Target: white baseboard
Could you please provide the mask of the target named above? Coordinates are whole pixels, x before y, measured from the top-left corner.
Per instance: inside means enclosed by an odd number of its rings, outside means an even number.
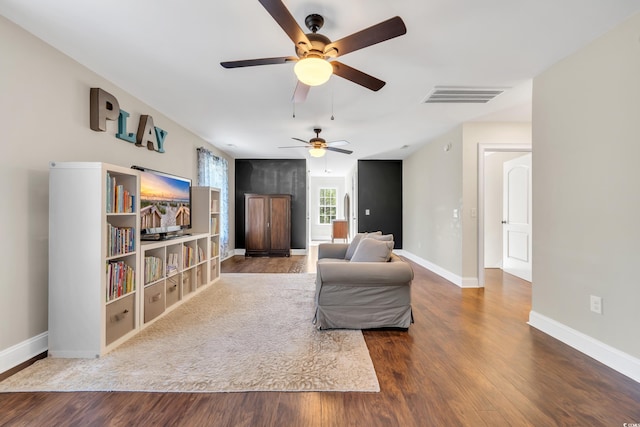
[[[609,367],[640,383],[640,360],[632,356],[552,319],[531,310],[528,324],[533,327],[553,337],[587,355]]]
[[[38,335],[4,350],[0,351],[0,373],[5,372],[48,350],[48,332],[45,332]]]
[[[396,250],[395,253],[403,256],[449,281],[462,288],[479,288],[478,279],[473,277],[468,278],[464,278],[441,267],[415,255],[410,252],[403,250]]]

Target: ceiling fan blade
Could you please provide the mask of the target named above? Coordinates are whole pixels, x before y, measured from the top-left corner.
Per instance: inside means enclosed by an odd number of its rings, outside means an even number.
[[[306,44],[308,50],[311,46],[311,44],[305,33],[298,24],[281,0],[258,0],[273,18],[281,27],[297,47],[302,43]]]
[[[302,103],[306,100],[310,87],[310,86],[298,81],[292,97],[292,102],[297,103]]]
[[[373,91],[378,91],[387,83],[363,72],[348,66],[338,61],[332,61],[333,70],[334,74],[358,84]]]
[[[325,48],[325,53],[334,48],[337,49],[337,56],[341,56],[354,51],[406,34],[406,27],[403,21],[400,17],[396,16],[380,23],[360,31],[329,44]]]
[[[337,152],[345,154],[352,154],[353,152],[354,151],[331,147],[327,146],[325,150]]]
[[[329,147],[335,147],[347,145],[349,144],[349,142],[345,140],[337,140],[335,141],[328,142],[325,144]]]
[[[304,146],[281,146],[277,148],[304,148],[306,149],[310,147]]]
[[[233,61],[221,62],[221,66],[225,68],[235,68],[244,67],[265,65],[278,64],[283,64],[289,62],[293,62],[298,61],[298,57],[276,57],[272,58],[266,58],[245,60]]]
[[[292,137],[292,139],[302,142],[309,145],[313,145],[311,143],[305,140],[298,138]]]

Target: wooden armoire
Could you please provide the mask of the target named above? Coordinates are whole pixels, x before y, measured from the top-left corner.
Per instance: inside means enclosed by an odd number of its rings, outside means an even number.
[[[245,194],[245,256],[290,256],[291,242],[291,196],[283,194],[268,195],[260,194]]]

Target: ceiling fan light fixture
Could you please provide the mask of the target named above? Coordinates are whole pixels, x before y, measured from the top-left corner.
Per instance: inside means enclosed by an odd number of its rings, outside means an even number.
[[[333,73],[333,66],[326,60],[319,57],[307,57],[298,61],[294,67],[294,71],[299,81],[309,86],[316,86],[321,85],[327,82]]]
[[[326,150],[325,148],[315,148],[315,147],[309,149],[309,152],[312,157],[317,157],[317,158],[325,156]]]

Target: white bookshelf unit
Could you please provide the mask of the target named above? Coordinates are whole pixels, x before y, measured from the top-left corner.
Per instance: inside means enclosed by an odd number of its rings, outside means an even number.
[[[197,295],[199,291],[220,278],[219,236],[220,212],[220,190],[211,188],[192,187],[191,234],[158,241],[140,241],[140,178],[138,170],[97,162],[50,162],[49,213],[49,310],[48,349],[50,357],[71,358],[94,358],[104,355],[183,302]]]
[[[221,203],[220,198],[221,192],[219,188],[210,187],[194,186],[192,189],[192,231],[199,233],[203,233],[209,235],[209,241],[207,253],[209,258],[208,275],[208,280],[211,282],[217,280],[220,276],[220,209]]]
[[[139,330],[138,293],[139,216],[137,207],[139,182],[137,172],[127,168],[102,163],[50,162],[49,214],[49,291],[48,350],[51,357],[84,358],[99,357],[135,334]]]

